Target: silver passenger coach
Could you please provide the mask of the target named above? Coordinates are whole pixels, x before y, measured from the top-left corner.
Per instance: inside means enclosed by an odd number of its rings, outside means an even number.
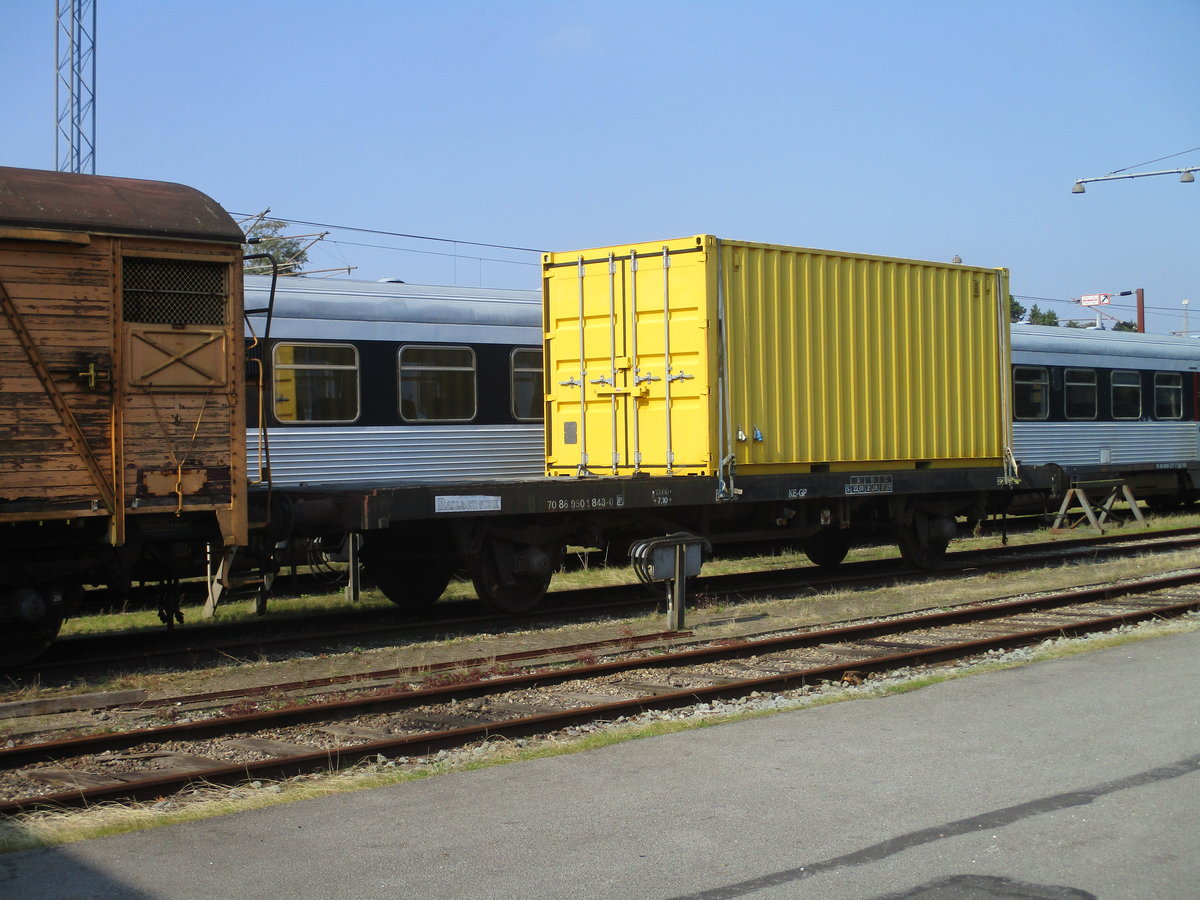
[[[364,483],[387,485],[413,480],[432,481],[534,477],[543,474],[541,326],[540,295],[537,291],[481,289],[282,276],[278,282],[269,329],[265,311],[248,316],[249,366],[263,366],[265,378],[252,371],[250,384],[261,383],[248,428],[249,475],[259,481],[269,451],[270,481],[276,486]],[[246,310],[266,310],[271,278],[250,275],[245,280]]]
[[[1123,477],[1137,485],[1138,497],[1150,500],[1158,493],[1175,493],[1192,487],[1186,473],[1200,463],[1200,430],[1197,383],[1200,366],[1200,341],[1181,337],[1014,324],[1012,331],[1014,454],[1021,465],[1058,464],[1074,479]]]

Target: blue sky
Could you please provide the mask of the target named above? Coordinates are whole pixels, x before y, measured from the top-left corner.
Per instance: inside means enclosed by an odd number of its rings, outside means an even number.
[[[729,238],[968,263],[1011,268],[1013,292],[1069,317],[1083,312],[1064,300],[1086,293],[1146,288],[1150,331],[1182,330],[1184,297],[1192,300],[1191,330],[1200,332],[1199,186],[1168,176],[1096,184],[1072,196],[1072,182],[1200,146],[1200,2],[1194,0],[1010,2],[708,2],[378,2],[97,0],[97,173],[184,182],[210,194],[235,214],[270,209],[283,218],[526,248],[562,250],[705,233]],[[54,0],[9,0],[0,14],[0,54],[10,75],[0,87],[0,164],[54,169]],[[312,267],[357,266],[353,277],[533,288],[539,283],[535,254],[339,231],[313,252]],[[1200,165],[1199,148],[1145,169]],[[1132,319],[1129,305],[1110,311]]]

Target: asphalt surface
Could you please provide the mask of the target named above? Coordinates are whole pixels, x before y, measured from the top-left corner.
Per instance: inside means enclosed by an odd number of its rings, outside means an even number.
[[[1200,896],[1200,631],[931,686],[914,693],[811,709],[634,742],[585,753],[515,764],[109,838],[0,857],[0,896],[16,898],[130,897],[435,898],[917,898],[1190,898]]]

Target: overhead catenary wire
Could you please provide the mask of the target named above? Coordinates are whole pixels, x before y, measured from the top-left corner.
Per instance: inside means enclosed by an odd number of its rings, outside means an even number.
[[[332,244],[342,246],[350,246],[426,255],[457,259],[474,259],[483,261],[536,267],[540,267],[540,262],[534,262],[479,256],[463,257],[457,254],[434,251],[374,244],[360,242],[333,240],[325,240],[324,244]]]
[[[1150,164],[1180,156],[1200,150],[1200,146],[1147,161],[1114,170],[1106,174],[1112,175]]]
[[[300,225],[342,231],[349,231],[393,237],[489,248],[541,254],[548,251],[543,249],[431,236],[397,232],[353,226],[330,224],[272,216],[273,220],[292,225]],[[257,214],[230,213],[235,216],[252,216]]]

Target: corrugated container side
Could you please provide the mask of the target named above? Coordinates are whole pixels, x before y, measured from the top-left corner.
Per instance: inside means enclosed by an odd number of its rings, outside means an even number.
[[[1006,271],[732,241],[701,235],[677,240],[545,255],[544,314],[547,397],[546,444],[548,474],[720,474],[729,471],[726,459],[744,473],[900,468],[998,464],[1008,445],[1007,394],[1007,276]]]
[[[876,463],[947,465],[993,464],[1003,456],[1007,436],[1001,395],[1005,349],[998,298],[1006,296],[1003,274],[995,270],[725,241],[720,242],[721,285],[724,296],[730,418],[734,433],[738,471],[751,472],[795,466]]]

